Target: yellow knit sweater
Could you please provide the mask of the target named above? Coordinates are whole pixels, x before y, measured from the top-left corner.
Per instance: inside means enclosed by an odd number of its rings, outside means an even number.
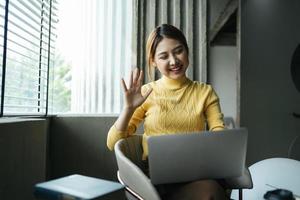
[[[219,100],[216,94],[210,85],[189,80],[188,78],[184,77],[179,80],[173,80],[163,76],[162,78],[154,82],[147,84],[142,87],[142,94],[144,94],[150,87],[154,89],[145,102],[135,111],[129,123],[127,131],[120,131],[113,125],[108,132],[107,145],[110,150],[113,150],[114,145],[119,139],[127,137],[134,134],[139,124],[144,120],[143,149],[143,159],[146,159],[148,154],[147,137],[151,135],[174,134],[182,132],[192,132],[205,130],[205,125],[207,121],[208,129],[212,131],[224,129],[223,115],[220,109]]]

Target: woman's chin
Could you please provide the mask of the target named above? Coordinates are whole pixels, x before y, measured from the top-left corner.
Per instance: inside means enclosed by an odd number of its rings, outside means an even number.
[[[172,74],[168,77],[175,80],[180,79],[184,77],[186,77],[185,73],[174,73],[176,74]]]

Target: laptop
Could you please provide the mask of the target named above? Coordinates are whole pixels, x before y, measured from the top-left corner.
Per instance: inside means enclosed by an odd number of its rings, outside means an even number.
[[[176,134],[156,136],[151,136],[148,138],[149,156],[149,173],[151,181],[154,185],[168,183],[175,183],[199,180],[204,179],[218,179],[241,176],[244,173],[247,144],[247,137],[248,133],[246,128],[236,128],[212,132],[208,131]]]

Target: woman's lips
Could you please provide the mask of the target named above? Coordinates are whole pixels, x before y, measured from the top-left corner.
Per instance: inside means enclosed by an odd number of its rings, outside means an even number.
[[[177,66],[175,67],[174,67],[170,69],[169,70],[173,72],[177,72],[181,71],[182,67],[183,66]]]

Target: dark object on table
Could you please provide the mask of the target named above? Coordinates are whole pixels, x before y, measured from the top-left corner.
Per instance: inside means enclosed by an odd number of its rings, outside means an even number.
[[[293,198],[293,193],[291,191],[283,189],[277,189],[275,190],[269,191],[264,195],[264,199],[269,200],[295,200],[294,196]]]

